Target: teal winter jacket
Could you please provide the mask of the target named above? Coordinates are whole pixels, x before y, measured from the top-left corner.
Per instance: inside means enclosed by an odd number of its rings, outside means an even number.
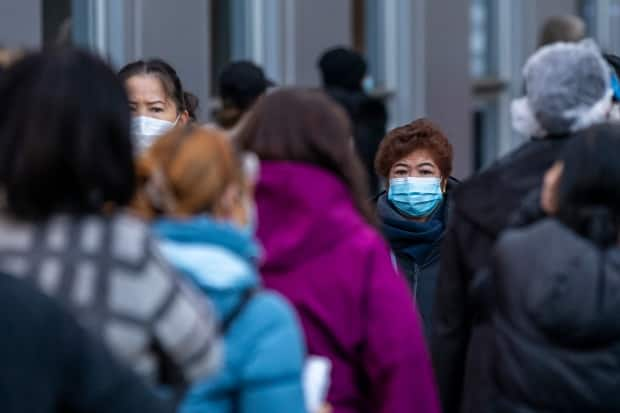
[[[273,292],[261,290],[256,265],[259,250],[251,235],[228,223],[213,220],[206,216],[199,216],[188,220],[161,220],[155,223],[154,230],[164,257],[178,270],[188,276],[208,297],[214,304],[218,313],[220,325],[224,326],[224,353],[222,368],[217,374],[196,383],[189,390],[180,408],[180,413],[251,413],[255,412],[286,413],[305,413],[301,380],[305,353],[304,341],[299,323],[292,308],[284,298]]]

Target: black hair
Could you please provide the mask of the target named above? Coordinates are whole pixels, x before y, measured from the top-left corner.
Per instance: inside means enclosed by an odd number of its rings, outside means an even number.
[[[197,119],[196,113],[199,106],[199,99],[193,94],[185,91],[178,75],[174,68],[164,60],[157,58],[147,60],[139,60],[128,64],[119,71],[119,76],[124,83],[133,76],[146,74],[153,75],[159,78],[169,98],[173,100],[179,113],[187,111],[191,120],[196,121]]]
[[[8,211],[19,218],[28,219],[45,218],[56,213],[98,213],[108,205],[125,206],[131,201],[134,193],[135,177],[132,146],[130,138],[130,112],[124,88],[113,71],[99,58],[81,50],[65,49],[32,54],[15,63],[4,73],[0,86],[0,99],[3,103],[3,109],[0,113],[0,189],[3,193]]]
[[[568,142],[560,158],[564,166],[558,189],[558,219],[578,233],[601,246],[607,246],[618,242],[620,230],[620,160],[620,124],[606,124],[593,127],[582,132]]]
[[[224,128],[231,128],[235,126],[243,116],[254,104],[257,100],[274,83],[266,78],[262,68],[251,62],[246,60],[242,60],[229,63],[223,68],[218,77],[218,90],[222,103],[222,107],[215,112],[215,118],[218,124]]]
[[[328,50],[321,56],[318,62],[318,66],[321,72],[324,87],[339,87],[347,90],[358,91],[362,90],[362,81],[367,72],[367,64],[365,58],[357,52],[351,49],[343,47],[337,47]]]

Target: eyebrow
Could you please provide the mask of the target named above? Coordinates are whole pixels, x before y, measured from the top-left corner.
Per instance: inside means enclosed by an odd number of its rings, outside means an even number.
[[[402,162],[398,162],[393,166],[396,167],[400,166],[409,168],[410,167],[409,164]]]
[[[418,169],[420,167],[424,167],[428,166],[433,168],[437,167],[435,165],[429,162],[424,162],[422,163],[417,165]]]
[[[157,101],[149,101],[145,103],[148,105],[160,104],[165,105],[165,102],[160,100],[155,100]],[[129,104],[131,104],[136,105],[138,102],[130,100],[129,99]]]

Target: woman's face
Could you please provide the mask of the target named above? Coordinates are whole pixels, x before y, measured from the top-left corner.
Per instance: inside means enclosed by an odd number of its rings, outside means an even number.
[[[419,149],[412,152],[408,155],[399,160],[391,167],[388,179],[414,177],[432,177],[443,178],[439,168],[428,150],[424,149]]]
[[[557,212],[559,207],[558,202],[558,192],[564,166],[562,162],[556,162],[546,173],[544,177],[541,195],[541,207],[546,214],[551,215],[555,215]]]
[[[185,124],[188,119],[187,112],[182,113],[180,117],[175,102],[167,94],[160,79],[154,75],[144,74],[130,77],[126,82],[126,87],[128,95],[130,108],[132,116],[144,116],[166,121],[173,122],[177,121],[181,124]]]

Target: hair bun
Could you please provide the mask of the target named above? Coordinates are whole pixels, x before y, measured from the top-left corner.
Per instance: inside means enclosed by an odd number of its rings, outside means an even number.
[[[191,119],[195,121],[197,119],[196,114],[196,112],[199,107],[199,98],[193,94],[189,92],[184,92],[183,95],[184,99],[185,107]]]

